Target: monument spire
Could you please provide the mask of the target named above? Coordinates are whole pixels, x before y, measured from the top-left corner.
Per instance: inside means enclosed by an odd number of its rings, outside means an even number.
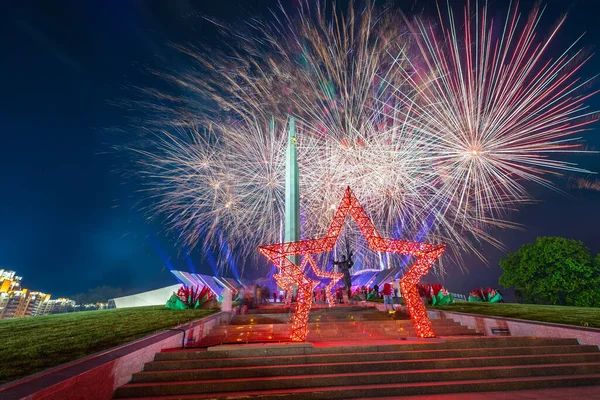
[[[299,183],[299,172],[297,158],[295,121],[294,117],[290,117],[288,129],[288,142],[286,156],[286,169],[285,192],[285,242],[294,242],[300,240],[300,227],[299,198],[300,194]],[[299,256],[294,256],[289,258],[294,264],[299,265]]]

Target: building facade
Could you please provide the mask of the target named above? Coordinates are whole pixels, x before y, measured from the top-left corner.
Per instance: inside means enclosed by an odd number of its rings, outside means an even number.
[[[49,300],[42,303],[36,315],[47,315],[67,312],[75,310],[77,306],[75,301],[67,298],[59,298],[57,299]]]
[[[22,277],[16,275],[15,271],[0,269],[0,320],[4,319],[28,317],[39,315],[43,315],[43,311],[46,307],[51,295],[42,292],[32,291],[21,287],[21,283]]]

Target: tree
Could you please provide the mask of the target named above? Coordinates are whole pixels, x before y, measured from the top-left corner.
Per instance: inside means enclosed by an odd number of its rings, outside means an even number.
[[[91,289],[84,293],[79,293],[72,296],[72,297],[76,302],[78,304],[85,304],[96,303],[100,302],[104,303],[113,298],[120,297],[124,296],[124,291],[120,288],[105,285]]]
[[[581,306],[600,306],[600,255],[593,259],[589,251],[582,242],[558,237],[540,237],[533,243],[523,245],[517,252],[507,254],[500,262],[500,266],[504,271],[498,282],[506,288],[515,287],[524,302],[529,303]]]

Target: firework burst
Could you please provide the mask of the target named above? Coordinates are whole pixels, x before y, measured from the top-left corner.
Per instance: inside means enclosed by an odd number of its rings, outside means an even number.
[[[417,59],[421,66],[402,70],[412,89],[408,97],[404,87],[397,92],[399,97],[409,103],[417,117],[406,120],[430,139],[430,152],[444,188],[440,204],[455,208],[460,218],[481,220],[483,225],[502,216],[504,210],[531,199],[523,183],[528,181],[554,188],[546,174],[563,174],[567,172],[588,172],[567,162],[551,158],[555,153],[584,152],[577,135],[596,119],[583,103],[589,95],[578,94],[591,80],[582,81],[575,75],[587,60],[581,58],[581,50],[570,53],[575,43],[555,59],[548,57],[550,45],[566,19],[561,19],[545,41],[535,32],[543,13],[539,8],[535,8],[524,23],[517,7],[513,8],[499,28],[501,35],[494,34],[497,30],[486,9],[477,10],[474,18],[470,17],[472,11],[468,2],[464,9],[464,21],[458,21],[450,7],[446,17],[440,12],[441,35],[430,25],[417,20],[413,25],[418,51]]]
[[[184,97],[147,89],[146,105],[160,116],[153,124],[159,133],[131,148],[139,155],[137,169],[148,184],[151,214],[163,216],[184,245],[217,246],[225,239],[238,255],[256,255],[256,245],[281,241],[283,214],[287,121],[290,115],[298,119],[298,156],[301,180],[302,237],[316,237],[324,233],[345,187],[350,186],[383,235],[447,243],[456,257],[465,252],[476,253],[478,240],[500,246],[489,228],[515,226],[505,220],[506,210],[529,200],[524,181],[551,186],[546,174],[582,171],[570,164],[550,157],[557,153],[578,151],[576,135],[593,121],[583,102],[587,96],[577,94],[589,81],[580,81],[574,76],[585,61],[566,52],[554,60],[547,58],[548,44],[540,41],[535,30],[542,13],[536,8],[524,24],[519,23],[520,16],[514,8],[496,38],[485,7],[471,20],[469,7],[464,8],[465,26],[461,34],[451,8],[445,20],[440,11],[441,31],[418,19],[404,27],[392,9],[377,9],[369,3],[361,7],[351,3],[345,15],[305,1],[293,16],[282,10],[271,24],[250,20],[248,33],[224,27],[224,34],[234,44],[221,54],[191,47],[176,46],[196,63],[195,73],[157,74],[192,95]],[[351,223],[343,233],[353,248],[367,248]],[[384,266],[389,261],[365,251],[363,267]],[[556,36],[562,21],[549,37]]]

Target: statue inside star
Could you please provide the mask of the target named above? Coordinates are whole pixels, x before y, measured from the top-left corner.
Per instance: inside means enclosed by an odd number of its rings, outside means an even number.
[[[348,293],[348,298],[352,297],[351,296],[351,278],[349,270],[352,268],[353,264],[352,256],[353,252],[349,250],[348,257],[342,254],[342,259],[339,261],[333,261],[333,264],[339,268],[344,275],[343,279],[345,287]]]

